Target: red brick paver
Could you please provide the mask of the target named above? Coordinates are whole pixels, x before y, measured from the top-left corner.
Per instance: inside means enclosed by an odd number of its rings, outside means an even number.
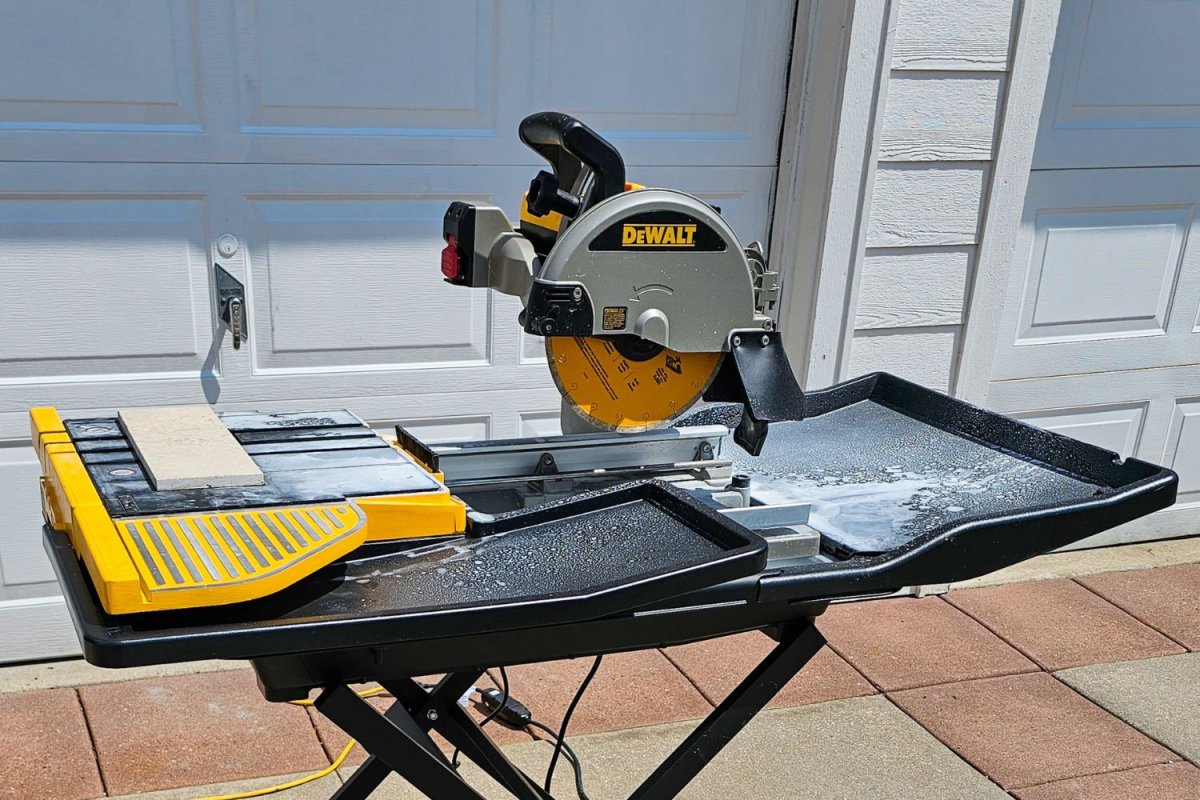
[[[0,750],[4,755],[4,769],[0,771],[0,798],[52,800],[81,800],[103,796],[104,792],[84,717],[75,690],[65,688],[0,695]]]
[[[831,606],[816,624],[838,653],[882,690],[889,691],[977,678],[1036,671],[1035,665],[987,629],[939,597],[920,599],[906,598]]]
[[[766,655],[776,644],[768,637],[758,631],[665,649],[665,654],[699,689],[710,703],[719,704]],[[821,650],[796,677],[783,687],[770,703],[770,707],[792,706],[873,694],[875,690],[867,680],[843,659],[827,647]]]
[[[699,718],[708,714],[713,707],[676,667],[658,650],[606,655],[596,676],[576,710],[569,728],[569,735],[637,727],[664,722]],[[557,730],[563,714],[592,663],[592,658],[577,659],[516,666],[508,669],[512,694],[530,709],[535,719]]]
[[[1141,621],[1163,633],[1194,652],[1200,650],[1200,564],[1186,564],[1152,569],[1106,573],[1078,578],[1078,582],[1105,598]]]
[[[1176,762],[1055,782],[1017,791],[1015,795],[1020,800],[1195,800],[1200,797],[1200,769],[1186,762]]]
[[[1183,653],[1184,649],[1073,580],[1058,579],[953,591],[946,596],[949,602],[971,615],[1046,669],[1051,671],[1084,665],[1131,660]]]
[[[984,679],[899,692],[889,696],[897,705],[938,738],[1003,787],[1009,789],[1178,760],[1177,756],[1044,672]]]
[[[304,708],[264,701],[249,670],[238,670],[81,687],[79,691],[91,728],[102,775],[112,796],[158,789],[198,785],[315,770],[329,764]]]

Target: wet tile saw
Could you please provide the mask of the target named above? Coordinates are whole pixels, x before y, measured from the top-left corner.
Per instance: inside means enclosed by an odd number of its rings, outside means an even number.
[[[314,706],[372,754],[335,794],[339,800],[366,798],[394,771],[430,797],[480,800],[428,734],[435,729],[517,798],[548,800],[550,787],[511,764],[458,701],[492,667],[674,645],[752,630],[766,631],[778,643],[630,796],[642,800],[673,798],[824,644],[815,621],[830,603],[891,594],[905,587],[968,579],[1086,537],[1173,504],[1178,481],[1173,471],[1035,428],[881,372],[804,394],[792,374],[770,317],[778,283],[757,246],[743,247],[715,209],[684,193],[627,184],[618,151],[587,127],[566,115],[543,113],[524,120],[519,135],[552,165],[533,181],[515,227],[497,207],[454,203],[446,213],[441,268],[446,281],[520,296],[524,330],[544,337],[552,375],[563,396],[564,436],[430,445],[399,427],[395,442],[383,440],[347,411],[221,414],[220,422],[255,465],[256,486],[156,487],[149,446],[118,417],[63,420],[51,409],[32,410],[33,436],[42,464],[43,539],[88,661],[118,667],[213,658],[250,659],[268,701],[297,700],[319,690]],[[397,701],[382,715],[349,686],[377,680]],[[445,673],[435,688],[422,687],[412,676]]]
[[[31,410],[32,436],[41,462],[43,506],[49,530],[65,534],[104,613],[119,615],[244,603],[290,589],[332,564],[345,564],[370,543],[476,539],[544,518],[521,516],[541,508],[561,523],[637,501],[653,512],[640,541],[605,544],[609,555],[631,546],[636,562],[677,593],[699,572],[714,580],[738,552],[743,572],[771,563],[844,571],[890,553],[893,567],[928,555],[916,543],[939,535],[943,544],[978,519],[1014,510],[994,498],[1020,496],[1026,508],[1109,497],[1118,485],[1170,473],[1132,460],[1117,468],[1111,454],[1041,432],[883,374],[806,395],[794,379],[772,317],[780,285],[757,243],[744,247],[717,209],[683,192],[628,183],[622,158],[611,144],[572,116],[547,111],[521,122],[520,139],[550,163],[532,182],[515,225],[498,206],[454,202],[444,215],[441,272],[448,283],[517,295],[523,330],[544,338],[551,376],[563,396],[563,437],[427,445],[402,428],[387,442],[348,411],[221,414],[224,425],[263,474],[260,486],[158,487],[134,437],[118,417],[62,420],[51,407]],[[688,558],[674,566],[651,534],[684,517],[697,534]],[[889,577],[887,587],[923,581],[919,571]],[[653,482],[649,495],[627,493],[630,481]],[[966,571],[981,570],[1002,558],[994,553]],[[624,577],[640,586],[641,573]]]
[[[562,114],[546,113],[528,117],[519,128],[522,140],[549,160],[555,171],[539,173],[523,201],[519,227],[497,207],[454,203],[445,214],[442,271],[450,283],[493,289],[522,297],[524,329],[545,338],[551,373],[563,396],[563,428],[573,434],[608,433],[607,437],[540,443],[533,448],[539,467],[654,477],[669,471],[722,489],[729,481],[729,465],[717,459],[725,430],[695,430],[621,440],[610,436],[663,429],[704,397],[743,402],[746,409],[734,438],[754,454],[761,448],[769,419],[795,417],[801,397],[769,317],[778,293],[777,275],[768,270],[759,244],[744,248],[717,210],[684,192],[627,185],[621,157],[611,145],[583,124]],[[466,503],[449,492],[440,464],[447,459],[400,430],[400,447],[392,447],[346,411],[293,414],[225,414],[221,418],[265,475],[264,486],[163,489],[145,469],[132,436],[118,418],[62,420],[52,408],[31,411],[33,438],[41,461],[43,506],[50,525],[67,533],[88,569],[104,607],[114,613],[219,605],[269,595],[373,540],[463,534],[467,529]],[[502,443],[489,446],[486,461],[521,460],[526,444]],[[527,478],[519,471],[485,476],[507,484]],[[485,458],[480,448],[469,448],[475,462]]]

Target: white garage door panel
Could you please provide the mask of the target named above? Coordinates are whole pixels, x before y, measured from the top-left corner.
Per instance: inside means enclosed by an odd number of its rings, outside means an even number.
[[[795,5],[789,0],[722,0],[701,6],[682,0],[591,2],[587,0],[475,0],[342,3],[288,0],[233,2],[112,3],[54,2],[0,7],[0,158],[85,161],[252,163],[535,164],[538,159],[515,139],[516,125],[528,113],[549,108],[579,114],[614,140],[630,164],[775,164]],[[38,43],[38,69],[28,68],[29,41]]]
[[[778,119],[782,109],[793,3],[783,0],[730,0],[699,5],[688,0],[647,3],[642,0],[548,2],[540,1],[535,39],[546,52],[536,55],[534,105],[571,111],[611,137],[630,163],[773,165],[777,158],[778,128],[757,125],[755,120]],[[620,56],[613,54],[620,41]]]
[[[1200,28],[1200,4],[1192,0],[1079,0],[1064,4],[1034,161],[1034,169],[1194,164],[1200,127],[1200,50],[1197,46],[1197,32]]]
[[[205,204],[202,197],[80,197],[53,199],[27,195],[0,196],[0,239],[3,243],[0,282],[18,292],[21,302],[10,303],[0,321],[0,385],[77,380],[104,375],[151,377],[200,369],[212,338],[207,277]]]
[[[1016,249],[1017,267],[1010,278],[994,378],[1007,379],[1191,364],[1200,345],[1196,332],[1200,301],[1200,241],[1195,206],[1200,203],[1200,168],[1169,170],[1038,171],[1031,176],[1025,220]]]
[[[1088,540],[1088,545],[1188,535],[1196,533],[1195,509],[1200,501],[1200,419],[1200,400],[1195,392],[1200,383],[1200,364],[1177,367],[1075,375],[992,383],[988,400],[991,407],[1037,425],[1113,450],[1124,456],[1130,455],[1175,469],[1180,475],[1179,503],[1171,509],[1120,527],[1110,534]]]
[[[1171,418],[1163,454],[1163,462],[1179,472],[1180,479],[1178,503],[1195,503],[1200,501],[1200,398],[1194,397],[1177,399],[1171,411]]]
[[[253,225],[247,236],[252,261],[250,299],[255,325],[255,365],[258,372],[363,366],[379,369],[418,365],[483,364],[488,359],[489,295],[444,284],[437,271],[442,247],[441,221],[449,200],[417,197],[323,199],[319,197],[287,200],[248,198]]]
[[[40,0],[36,3],[13,3],[0,13],[0,129],[165,132],[196,131],[199,125],[195,42],[192,36],[191,4],[183,0],[149,3],[139,0],[110,0],[101,4],[84,0]]]
[[[62,597],[39,597],[35,598],[0,601],[0,631],[5,631],[5,636],[0,637],[0,663],[21,660],[45,659],[78,655],[79,647],[67,609]]]
[[[493,420],[491,415],[476,415],[382,420],[371,420],[369,424],[380,434],[390,439],[395,438],[395,426],[400,425],[428,445],[454,441],[474,441],[489,438]]]
[[[1017,412],[1011,415],[1033,425],[1097,446],[1126,457],[1137,454],[1149,402],[1139,402],[1047,411]]]
[[[32,448],[25,442],[0,444],[0,486],[6,487],[0,493],[0,517],[6,530],[22,532],[20,536],[0,536],[0,584],[7,586],[53,581],[55,577],[41,546],[41,537],[37,534],[43,524],[38,490],[39,464]]]
[[[499,3],[470,0],[450,2],[333,3],[326,0],[260,0],[235,4],[242,131],[246,133],[369,133],[406,136],[491,135],[497,123],[494,26]]]

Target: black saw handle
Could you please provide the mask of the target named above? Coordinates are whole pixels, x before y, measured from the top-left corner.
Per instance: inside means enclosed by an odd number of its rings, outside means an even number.
[[[553,210],[573,217],[600,201],[625,191],[625,167],[622,157],[614,146],[586,125],[573,117],[559,112],[538,112],[525,118],[519,125],[519,138],[551,164],[554,173],[540,172],[531,183],[528,198],[529,211],[540,217]],[[586,168],[593,176],[590,188],[577,187],[578,179]],[[573,195],[570,190],[581,191],[585,196]]]

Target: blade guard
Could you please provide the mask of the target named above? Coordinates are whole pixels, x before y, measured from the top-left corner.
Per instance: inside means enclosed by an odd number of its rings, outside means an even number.
[[[742,418],[734,432],[734,441],[754,457],[760,454],[767,435],[770,422],[805,419],[807,409],[806,397],[793,373],[778,332],[754,330],[731,333],[729,354],[703,397],[707,401],[740,403],[743,407]]]

